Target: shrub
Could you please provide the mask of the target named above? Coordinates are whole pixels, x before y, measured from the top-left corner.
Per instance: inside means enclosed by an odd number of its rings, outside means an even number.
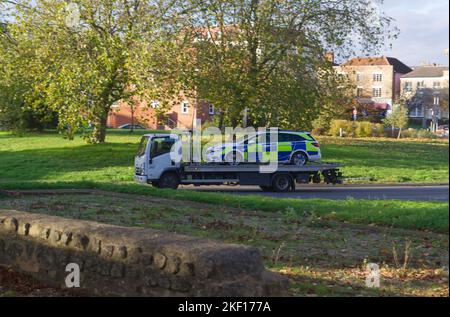
[[[382,124],[378,123],[373,125],[373,136],[378,137],[384,137],[386,136],[385,129],[384,125]]]
[[[332,120],[330,127],[330,134],[333,136],[339,136],[340,134],[340,129],[342,129],[344,134],[344,136],[352,136],[354,135],[354,131],[355,129],[354,124],[352,121],[342,120]]]
[[[316,136],[320,136],[325,134],[323,129],[321,128],[314,128],[313,130],[312,128],[311,134]]]
[[[372,136],[372,124],[369,122],[358,122],[356,123],[355,136],[358,137],[368,137]]]
[[[431,139],[435,139],[438,137],[435,134],[427,130],[423,129],[419,130],[418,130],[417,134],[417,138]]]
[[[417,138],[417,130],[415,129],[410,128],[408,129],[403,131],[401,135],[401,138]]]
[[[340,129],[342,129],[344,136],[349,137],[370,137],[375,134],[373,131],[374,124],[365,121],[361,122],[356,122],[344,120],[332,120],[330,128],[330,134],[333,136],[340,136]],[[381,137],[384,133],[384,129],[383,125],[376,126],[378,132]]]
[[[410,128],[410,129],[403,131],[401,137],[404,138],[423,139],[436,139],[437,137],[435,134],[425,129],[414,129]]]

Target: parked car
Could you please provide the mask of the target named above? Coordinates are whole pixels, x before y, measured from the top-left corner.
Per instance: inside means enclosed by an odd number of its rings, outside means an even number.
[[[122,125],[117,128],[120,129],[133,129],[131,128],[138,129],[144,129],[146,128],[138,124],[133,125],[131,124],[124,124],[126,125]]]
[[[441,125],[440,127],[439,125],[436,131],[436,134],[440,137],[449,137],[449,125]]]
[[[320,144],[313,138],[309,132],[278,131],[278,141],[274,145],[270,140],[270,132],[259,133],[246,137],[235,143],[227,143],[218,145],[211,147],[206,150],[206,162],[224,162],[233,165],[237,165],[241,163],[256,163],[267,162],[270,158],[271,162],[275,160],[280,163],[302,166],[309,162],[313,162],[320,161],[321,157]]]

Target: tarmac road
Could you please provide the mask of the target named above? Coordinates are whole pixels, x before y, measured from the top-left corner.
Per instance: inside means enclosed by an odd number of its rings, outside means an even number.
[[[334,186],[316,185],[297,185],[296,192],[281,193],[263,192],[256,186],[203,186],[197,187],[190,185],[184,185],[180,188],[199,191],[212,192],[217,192],[241,195],[259,195],[282,198],[290,198],[301,199],[314,198],[338,200],[346,199],[351,197],[355,199],[388,200],[434,201],[449,202],[449,185],[429,185],[425,186],[405,185],[338,185]]]

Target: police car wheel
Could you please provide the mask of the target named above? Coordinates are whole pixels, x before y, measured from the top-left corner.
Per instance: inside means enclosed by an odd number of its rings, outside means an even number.
[[[285,192],[289,191],[292,187],[292,178],[287,174],[278,174],[274,176],[272,184],[272,189],[276,192]]]
[[[297,166],[305,166],[308,161],[308,159],[305,153],[301,152],[297,152],[296,154],[295,152],[291,159],[291,164]]]
[[[158,183],[158,188],[175,189],[177,189],[179,185],[179,180],[178,176],[174,173],[166,173],[162,175]]]
[[[243,159],[241,154],[236,152],[230,152],[226,155],[225,160],[225,162],[232,166],[236,166],[243,162]]]

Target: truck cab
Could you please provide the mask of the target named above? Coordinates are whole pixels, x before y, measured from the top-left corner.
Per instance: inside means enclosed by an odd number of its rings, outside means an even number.
[[[157,182],[161,177],[163,173],[170,171],[178,171],[180,168],[181,161],[172,160],[171,150],[179,138],[174,138],[174,135],[168,134],[146,134],[141,139],[135,159],[135,181],[142,183],[150,183]]]

